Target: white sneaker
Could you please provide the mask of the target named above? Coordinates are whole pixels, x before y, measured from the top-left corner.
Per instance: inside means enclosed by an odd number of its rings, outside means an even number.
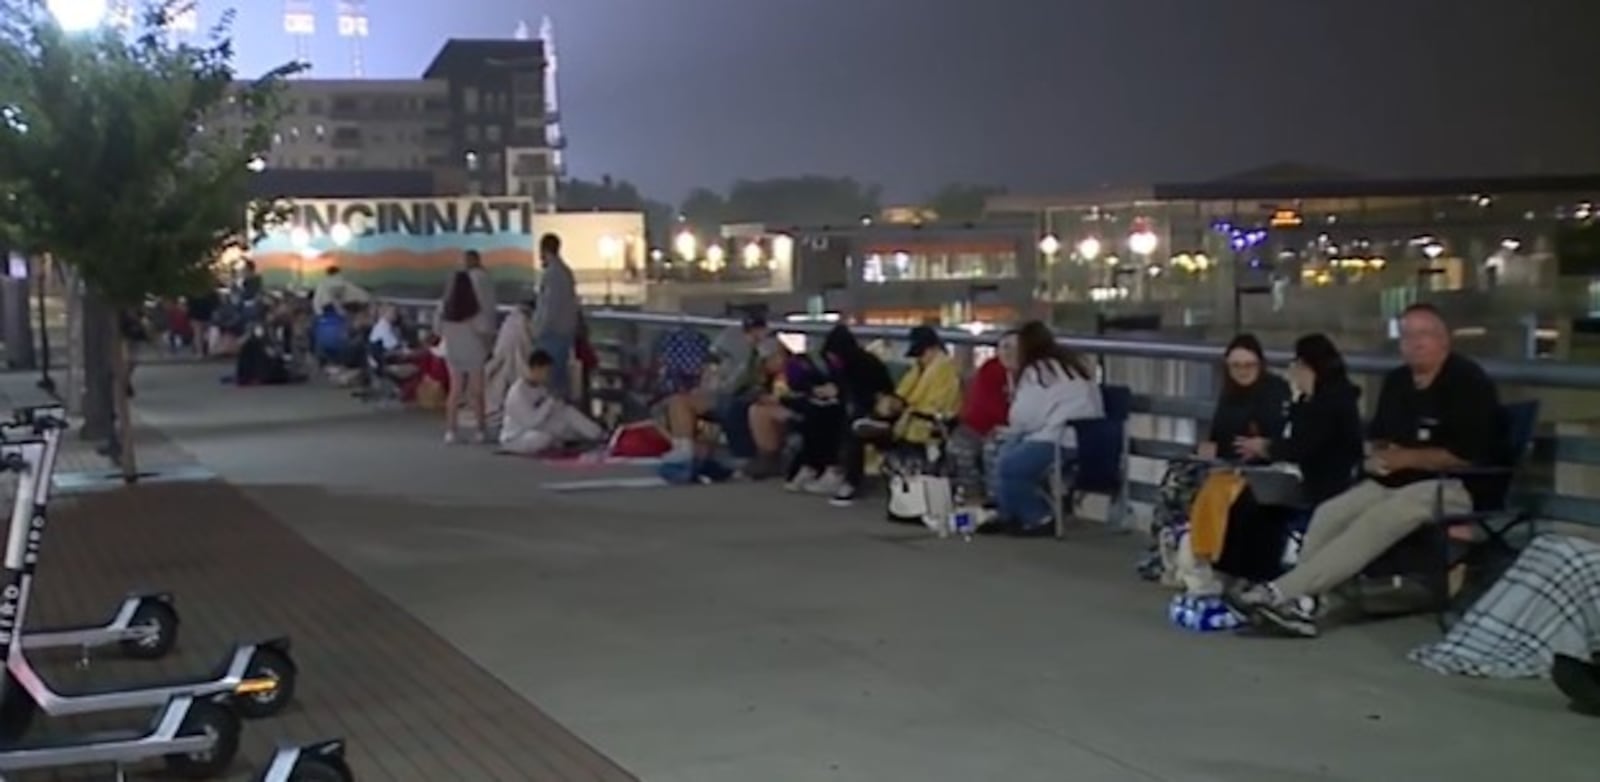
[[[841,484],[830,500],[830,504],[836,507],[848,507],[854,504],[856,493],[856,487],[847,484]]]
[[[835,494],[843,483],[843,477],[839,472],[830,469],[820,476],[803,487],[803,491],[809,494],[827,496]]]
[[[453,431],[447,431],[443,437],[443,442],[446,444],[453,444],[457,442],[457,434]]]
[[[817,481],[819,477],[817,471],[809,467],[802,467],[784,486],[785,490],[792,493],[799,492],[806,490],[809,485]]]

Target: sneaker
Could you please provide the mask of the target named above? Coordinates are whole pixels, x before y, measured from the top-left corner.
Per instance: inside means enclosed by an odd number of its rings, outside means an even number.
[[[835,494],[840,488],[843,483],[843,476],[836,471],[830,469],[814,480],[804,486],[803,491],[810,494],[827,496]]]
[[[446,444],[455,444],[457,441],[457,434],[453,431],[447,431],[443,437],[443,442]]]
[[[809,467],[802,467],[784,486],[785,490],[792,493],[799,492],[806,490],[808,486],[817,481],[819,477],[817,471]]]
[[[1225,605],[1236,614],[1244,618],[1253,618],[1260,608],[1280,602],[1280,598],[1272,584],[1259,584],[1242,589],[1232,589],[1224,590],[1222,597]]]
[[[1306,601],[1293,600],[1275,604],[1262,606],[1255,610],[1261,630],[1270,634],[1290,638],[1316,638],[1319,632],[1313,608],[1307,608]]]
[[[848,484],[841,484],[830,500],[830,504],[836,507],[848,507],[853,505],[856,494],[856,488]]]

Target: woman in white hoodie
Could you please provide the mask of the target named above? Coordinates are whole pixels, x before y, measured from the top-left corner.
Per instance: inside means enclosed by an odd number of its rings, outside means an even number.
[[[995,492],[1000,519],[1010,532],[1023,537],[1050,534],[1053,529],[1051,507],[1042,490],[1059,451],[1066,462],[1076,457],[1076,436],[1071,421],[1104,417],[1103,399],[1087,359],[1058,343],[1048,326],[1036,320],[1024,325],[1017,333],[1019,361],[1014,396],[1010,405],[1006,440],[999,451]]]

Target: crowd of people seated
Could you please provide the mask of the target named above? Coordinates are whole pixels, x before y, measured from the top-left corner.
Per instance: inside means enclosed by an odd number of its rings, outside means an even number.
[[[1221,355],[1222,381],[1214,412],[1191,457],[1172,460],[1153,514],[1156,551],[1145,572],[1192,590],[1211,590],[1257,635],[1317,637],[1335,591],[1440,516],[1493,505],[1506,492],[1505,475],[1488,469],[1512,463],[1497,389],[1481,366],[1452,349],[1450,330],[1437,309],[1419,303],[1399,318],[1400,365],[1382,379],[1369,423],[1362,423],[1361,395],[1336,344],[1320,333],[1296,339],[1286,373],[1275,373],[1259,340],[1238,335]],[[903,364],[870,349],[843,323],[829,330],[815,353],[792,353],[754,311],[713,339],[691,327],[669,329],[655,342],[649,376],[652,408],[671,444],[662,461],[695,465],[730,456],[734,469],[685,472],[780,479],[788,491],[824,496],[840,507],[860,501],[872,478],[907,468],[940,470],[949,478],[957,505],[985,507],[982,530],[1029,537],[1052,533],[1051,475],[1080,461],[1076,424],[1106,415],[1094,362],[1060,343],[1045,324],[1033,321],[1000,336],[996,352],[964,382],[950,346],[929,326],[910,329]],[[575,405],[567,370],[584,339],[582,316],[562,289],[519,304],[498,325],[481,266],[470,252],[441,297],[433,342],[402,322],[392,307],[378,306],[369,322],[343,282],[327,282],[327,307],[349,312],[363,359],[389,379],[428,377],[446,388],[446,441],[457,439],[460,408],[470,408],[475,440],[492,441],[505,453],[537,455],[604,442],[605,430]],[[1569,660],[1562,688],[1600,713],[1600,669],[1591,658],[1600,643],[1600,547],[1585,540],[1542,537],[1444,640],[1413,652],[1412,659],[1437,670],[1478,675],[1547,674],[1557,658]],[[544,237],[539,247],[546,270],[563,268],[558,238]],[[558,272],[548,277],[558,289],[571,277]]]

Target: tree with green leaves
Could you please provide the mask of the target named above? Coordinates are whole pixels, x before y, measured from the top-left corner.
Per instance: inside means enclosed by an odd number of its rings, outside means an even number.
[[[120,467],[129,483],[137,479],[128,403],[128,345],[113,330],[142,309],[149,298],[186,294],[214,274],[212,265],[225,243],[241,234],[248,213],[257,224],[273,220],[280,212],[272,205],[251,205],[248,193],[252,161],[270,146],[283,80],[299,66],[286,65],[250,82],[236,82],[229,29],[231,13],[198,44],[176,43],[165,32],[166,22],[187,9],[184,0],[149,5],[131,32],[109,28],[73,35],[59,27],[42,0],[0,0],[0,190],[0,221],[22,248],[48,253],[71,268],[82,281],[88,296],[112,316],[85,323],[84,343],[99,339],[109,346],[107,367],[85,366],[90,372],[107,370],[117,425]],[[227,135],[209,131],[207,125],[227,121],[241,130]]]
[[[942,187],[926,200],[923,206],[933,212],[940,221],[973,222],[982,219],[985,213],[988,198],[1005,193],[1004,187],[958,183],[952,183]]]

